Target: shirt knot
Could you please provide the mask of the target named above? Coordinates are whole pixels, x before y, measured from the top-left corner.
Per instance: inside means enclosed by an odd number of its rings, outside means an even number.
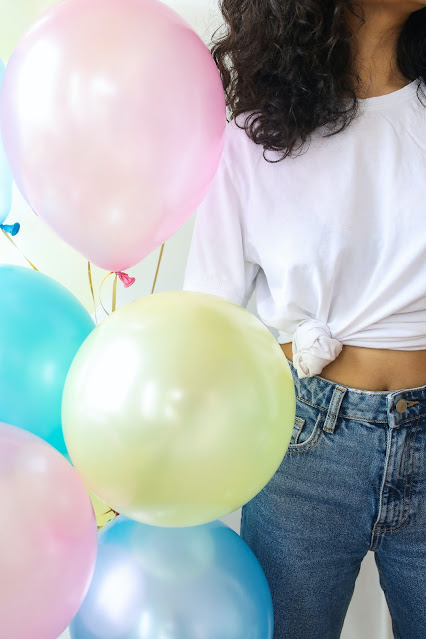
[[[299,379],[318,375],[326,365],[335,360],[342,350],[343,345],[339,340],[332,338],[330,330],[327,324],[317,319],[304,319],[298,326],[293,336],[292,344],[293,358],[293,363],[298,373]]]

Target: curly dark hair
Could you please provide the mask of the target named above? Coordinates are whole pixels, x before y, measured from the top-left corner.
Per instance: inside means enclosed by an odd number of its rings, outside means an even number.
[[[352,34],[347,25],[346,13],[350,12],[364,24],[363,8],[352,0],[220,0],[220,7],[225,23],[226,33],[215,37],[222,27],[213,34],[210,50],[220,73],[231,121],[245,112],[246,118],[243,128],[254,142],[263,146],[263,157],[266,150],[283,152],[278,162],[302,148],[312,132],[319,127],[331,132],[323,137],[334,135],[346,128],[359,113],[359,105],[355,91],[361,80],[353,68]],[[412,81],[419,77],[426,81],[426,9],[422,8],[412,13],[407,20],[397,42],[397,64],[403,75]],[[416,92],[419,98],[420,81]]]

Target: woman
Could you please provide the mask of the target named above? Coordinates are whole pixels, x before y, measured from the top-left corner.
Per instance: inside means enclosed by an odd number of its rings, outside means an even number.
[[[242,510],[241,535],[257,556],[270,585],[274,607],[274,639],[338,639],[364,555],[373,550],[397,639],[424,639],[426,630],[426,187],[426,1],[407,0],[221,0],[227,31],[214,42],[212,53],[220,71],[232,120],[228,123],[223,157],[212,187],[198,211],[183,289],[213,293],[245,307],[254,289],[260,318],[275,330],[293,376],[296,395],[296,417],[290,447],[274,477]]]

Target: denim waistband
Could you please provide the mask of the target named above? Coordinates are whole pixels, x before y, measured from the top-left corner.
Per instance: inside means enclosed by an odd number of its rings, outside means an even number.
[[[296,396],[300,399],[327,411],[327,420],[331,420],[330,426],[334,430],[334,423],[338,415],[343,415],[350,418],[368,421],[379,425],[385,423],[392,428],[398,428],[410,423],[415,419],[423,416],[423,426],[426,430],[426,385],[415,388],[390,391],[371,391],[352,388],[323,378],[318,375],[299,379],[297,372],[291,360],[286,357],[293,377]]]

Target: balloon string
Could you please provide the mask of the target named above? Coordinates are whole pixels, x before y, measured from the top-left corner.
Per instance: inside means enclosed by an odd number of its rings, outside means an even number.
[[[118,276],[116,272],[113,285],[112,302],[112,313],[114,313],[116,309],[117,291],[117,280]]]
[[[163,254],[165,243],[163,243],[161,249],[159,259],[155,276],[151,293],[152,295],[154,292],[156,283],[158,275],[161,262]]]
[[[134,278],[129,278],[124,274],[120,273],[116,273],[115,276],[113,288],[113,293],[112,312],[116,311],[116,295],[117,277],[120,276],[120,279],[125,282],[125,286],[130,286],[135,282]],[[158,262],[151,293],[153,295],[155,288],[161,263],[164,250],[165,243],[163,243],[161,248]],[[104,283],[114,272],[111,272],[105,276],[101,283],[100,288],[100,297],[101,305],[105,313],[109,315],[102,303],[102,287]],[[90,261],[89,264],[89,278],[92,294],[94,300],[94,295],[92,281],[91,276]],[[120,514],[118,512],[111,508],[103,515],[109,514],[110,512],[114,514],[114,516],[118,516]],[[96,526],[99,532],[103,526]]]
[[[136,281],[134,277],[131,277],[127,274],[119,271],[117,272],[111,272],[105,276],[101,283],[99,297],[100,295],[100,302],[103,309],[106,314],[109,315],[104,306],[102,300],[102,288],[104,283],[110,276],[115,274],[112,293],[112,312],[115,312],[117,304],[117,283],[118,277],[124,285],[127,288],[133,285],[135,281]]]
[[[13,245],[24,258],[32,268],[36,271],[38,271],[38,270],[34,264],[29,260],[19,248],[6,231],[2,228],[1,229],[2,232],[5,236]]]
[[[109,316],[110,314],[105,308],[102,301],[102,288],[105,281],[112,275],[113,275],[113,272],[111,272],[105,276],[102,281],[100,286],[100,290],[99,294],[100,300],[101,305],[105,313]]]
[[[97,324],[97,320],[96,305],[94,290],[93,285],[92,275],[91,268],[91,264],[89,260],[88,263],[88,275],[90,288],[93,302],[95,319],[95,323]]]
[[[135,278],[129,276],[125,273],[119,271],[115,273],[112,294],[112,312],[115,312],[117,304],[117,279],[119,278],[126,288],[133,285]],[[165,243],[163,243],[161,247],[159,258],[151,292],[152,295],[154,293],[159,271],[164,251]],[[115,272],[109,272],[103,279],[101,283],[99,295],[102,308],[107,315],[110,315],[103,304],[102,297],[102,289],[105,282]],[[94,297],[93,286],[91,276],[90,261],[89,263],[89,280],[91,288],[93,301]]]

